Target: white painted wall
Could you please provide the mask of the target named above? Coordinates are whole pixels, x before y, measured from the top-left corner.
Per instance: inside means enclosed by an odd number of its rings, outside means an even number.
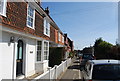
[[[24,72],[26,77],[33,75],[35,72],[36,67],[35,69],[36,63],[37,65],[35,58],[36,60],[36,39],[32,39],[27,37],[23,37],[25,36],[21,34],[16,34],[11,32],[11,31],[8,32],[2,31],[2,35],[1,33],[0,38],[1,39],[3,40],[0,40],[0,66],[2,66],[0,70],[0,80],[3,79],[16,79],[16,62],[17,46],[17,42],[19,39],[23,40],[24,44],[24,57],[23,61],[24,59],[23,72]],[[47,71],[48,67],[48,60],[45,61],[42,62],[42,66],[41,65],[40,63],[37,67],[38,69],[39,67],[43,72]],[[15,42],[13,43],[8,42],[10,41],[10,37],[13,36],[15,37]],[[44,56],[43,54],[42,56]],[[42,68],[40,68],[41,66]]]
[[[48,60],[44,60],[43,62],[36,62],[35,65],[36,73],[42,73],[47,71],[48,69]]]
[[[24,49],[24,58],[25,60],[24,65],[23,67],[25,72],[25,76],[30,76],[34,74],[35,72],[35,58],[36,50],[35,52],[36,48],[36,41],[35,39],[31,39],[18,35],[17,35],[10,33],[6,32],[2,32],[2,37],[0,37],[1,40],[2,38],[2,41],[0,41],[0,51],[1,49],[0,56],[1,56],[0,61],[1,61],[0,66],[2,66],[0,74],[1,75],[3,76],[0,76],[0,79],[10,79],[14,78],[15,80],[16,76],[16,53],[17,55],[16,51],[18,51],[14,48],[17,47],[17,43],[18,39],[21,39],[22,41],[22,38],[25,46]],[[12,36],[16,37],[15,38],[15,43],[9,43],[11,35]],[[30,53],[31,52],[33,53]]]
[[[27,58],[26,63],[27,61],[27,67],[26,68],[27,72],[26,76],[29,76],[34,74],[35,72],[35,61],[36,47],[36,40],[30,39],[26,39],[27,44],[26,45],[26,51],[27,49],[26,54]]]
[[[2,42],[0,42],[1,51],[0,55],[1,53],[1,60],[0,58],[1,64],[0,66],[2,66],[2,70],[1,68],[2,72],[0,72],[1,78],[4,79],[12,79],[13,69],[13,53],[14,49],[13,51],[14,47],[14,43],[9,44],[9,42],[11,34],[3,32],[2,33],[3,37],[2,35]]]

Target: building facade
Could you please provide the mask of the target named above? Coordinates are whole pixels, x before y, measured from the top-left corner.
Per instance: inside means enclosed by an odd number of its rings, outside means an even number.
[[[74,47],[73,42],[67,35],[68,34],[64,34],[64,38],[65,50],[65,59],[67,59],[69,55],[69,53],[74,51]]]
[[[1,69],[0,76],[0,80],[3,79],[12,79],[23,78],[31,76],[35,74],[36,73],[43,73],[47,71],[49,58],[49,47],[53,46],[58,47],[63,47],[64,45],[64,35],[57,25],[56,24],[49,15],[49,11],[47,7],[45,11],[40,5],[42,3],[38,2],[40,0],[35,0],[32,2],[27,2],[30,0],[21,0],[21,2],[9,2],[6,0],[1,0],[0,3],[0,27],[0,62],[1,60],[0,66],[2,66]]]

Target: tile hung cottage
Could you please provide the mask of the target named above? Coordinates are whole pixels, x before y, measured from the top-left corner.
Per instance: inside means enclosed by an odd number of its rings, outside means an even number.
[[[63,47],[64,45],[64,35],[57,25],[56,24],[49,15],[49,11],[47,7],[45,11],[41,6],[41,2],[38,0],[34,0],[31,2],[27,2],[30,0],[19,0],[22,2],[10,2],[7,0],[0,0],[0,56],[0,67],[1,65],[0,72],[0,80],[3,79],[16,79],[20,77],[28,77],[33,75],[36,73],[42,73],[47,71],[48,66],[49,48],[51,46],[59,47]]]

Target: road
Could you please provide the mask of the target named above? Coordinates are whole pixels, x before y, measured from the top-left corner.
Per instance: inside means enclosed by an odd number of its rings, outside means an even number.
[[[80,69],[80,65],[79,61],[75,56],[72,60],[72,64],[70,65],[66,71],[62,76],[60,81],[81,81],[80,78],[81,80]]]

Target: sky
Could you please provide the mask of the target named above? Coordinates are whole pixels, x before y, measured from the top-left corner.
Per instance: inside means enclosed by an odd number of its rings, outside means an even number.
[[[118,26],[117,24],[118,20],[117,15],[118,15],[117,8],[117,2],[41,2],[42,6],[44,9],[48,6],[50,11],[50,15],[54,21],[55,21],[58,26],[62,31],[63,33],[67,33],[69,38],[74,41],[74,48],[76,49],[80,49],[80,50],[91,45],[91,46],[94,45],[95,40],[98,38],[102,37],[102,39],[110,43],[115,44],[118,37]]]

